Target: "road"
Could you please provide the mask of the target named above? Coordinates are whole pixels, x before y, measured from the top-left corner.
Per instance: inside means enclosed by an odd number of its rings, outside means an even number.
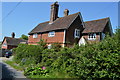
[[[18,79],[29,80],[24,78],[26,78],[22,73],[21,71],[18,71],[8,65],[1,60],[6,60],[8,58],[4,58],[0,57],[0,76],[1,74],[0,79],[5,80],[18,80],[16,79],[20,80]]]

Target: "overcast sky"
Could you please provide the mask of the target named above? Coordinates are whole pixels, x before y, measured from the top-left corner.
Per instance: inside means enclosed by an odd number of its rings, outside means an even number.
[[[20,2],[22,3],[16,2],[3,2],[2,5],[2,15],[3,19],[2,26],[2,39],[0,41],[5,37],[3,36],[8,36],[10,37],[12,32],[15,32],[17,38],[21,36],[23,34],[28,35],[29,32],[37,25],[42,22],[49,21],[50,19],[50,5],[54,2]],[[116,2],[59,2],[59,17],[63,17],[63,12],[65,9],[69,9],[69,14],[73,14],[79,12],[81,12],[83,19],[83,21],[87,21],[99,19],[103,18],[110,17],[111,22],[113,30],[117,28],[115,27],[118,26],[118,3]]]

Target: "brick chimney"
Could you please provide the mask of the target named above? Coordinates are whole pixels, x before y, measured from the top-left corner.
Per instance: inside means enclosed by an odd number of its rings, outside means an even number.
[[[55,21],[58,17],[58,12],[59,6],[58,2],[56,2],[52,4],[51,7],[51,8],[50,21],[49,23],[52,24],[54,20]]]
[[[12,38],[15,38],[15,33],[13,31],[11,35],[12,35]]]
[[[66,8],[64,11],[64,16],[68,16],[69,12],[68,8],[67,10]]]

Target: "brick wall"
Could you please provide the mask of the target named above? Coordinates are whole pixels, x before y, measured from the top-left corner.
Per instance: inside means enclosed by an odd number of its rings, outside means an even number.
[[[3,43],[2,42],[2,49],[7,49],[7,45],[5,47],[3,44],[6,43],[7,44],[6,39],[5,39]]]
[[[37,42],[39,42],[41,38],[41,34],[38,34],[38,38],[33,38],[33,35],[30,35],[28,38],[28,44],[37,45]]]
[[[48,33],[46,33],[42,34],[42,39],[43,39],[48,43],[54,43],[58,42],[59,43],[63,43],[64,37],[64,30],[60,31],[55,32],[55,36],[53,37],[48,37]]]
[[[55,42],[60,43],[62,44],[64,39],[64,30],[59,30],[61,31],[57,31],[56,30],[55,35],[54,37],[48,37],[48,32],[46,33],[41,34],[43,35],[39,34],[38,33],[38,38],[33,38],[33,35],[30,35],[28,40],[28,44],[37,45],[37,41],[38,42],[41,40],[39,39],[44,39],[48,44],[57,43]]]

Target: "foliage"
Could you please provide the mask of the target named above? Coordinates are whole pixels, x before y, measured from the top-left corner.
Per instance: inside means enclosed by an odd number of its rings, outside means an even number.
[[[14,56],[15,54],[14,60],[18,63],[29,65],[31,63],[39,63],[40,62],[42,58],[41,57],[41,53],[43,49],[42,47],[35,45],[19,44],[19,46],[15,49],[14,50],[14,54],[15,52]]]
[[[47,47],[46,43],[47,44],[44,40],[45,39],[41,39],[38,43],[39,46],[44,48],[45,50]]]
[[[115,79],[120,78],[120,64],[119,66],[120,60],[120,38],[120,29],[118,29],[114,36],[110,37],[111,36],[108,36],[102,41],[98,43],[92,44],[88,44],[84,46],[80,46],[76,45],[72,48],[66,48],[68,47],[61,48],[57,48],[56,44],[50,49],[45,48],[43,47],[47,44],[42,44],[45,42],[43,41],[39,43],[41,44],[37,45],[32,45],[20,44],[15,50],[15,61],[19,63],[22,63],[22,65],[35,63],[34,64],[36,65],[33,67],[29,66],[27,67],[29,68],[25,69],[25,75],[29,76],[33,75],[33,76],[37,75],[38,76],[44,76],[41,74],[52,76],[52,77],[56,76],[56,78],[65,77],[63,78],[71,77],[73,78],[88,79],[102,78],[109,79]],[[43,72],[45,71],[41,69],[42,66],[46,66],[47,68],[47,72]],[[64,76],[62,75],[61,76],[59,75],[58,74],[64,74]],[[37,65],[39,65],[39,66],[35,66]],[[25,63],[24,61],[25,58]],[[53,75],[54,73],[54,76]]]
[[[46,69],[42,69],[41,67],[37,66],[36,67],[30,66],[32,67],[28,67],[24,72],[24,75],[27,75],[25,76],[30,75],[28,76],[33,75],[46,76],[46,77],[50,75],[48,75],[49,71]]]
[[[28,36],[27,36],[23,34],[22,34],[20,38],[26,40],[28,40]]]
[[[53,43],[51,46],[53,47],[50,47],[56,51],[60,51],[61,47],[62,46],[58,43]]]

